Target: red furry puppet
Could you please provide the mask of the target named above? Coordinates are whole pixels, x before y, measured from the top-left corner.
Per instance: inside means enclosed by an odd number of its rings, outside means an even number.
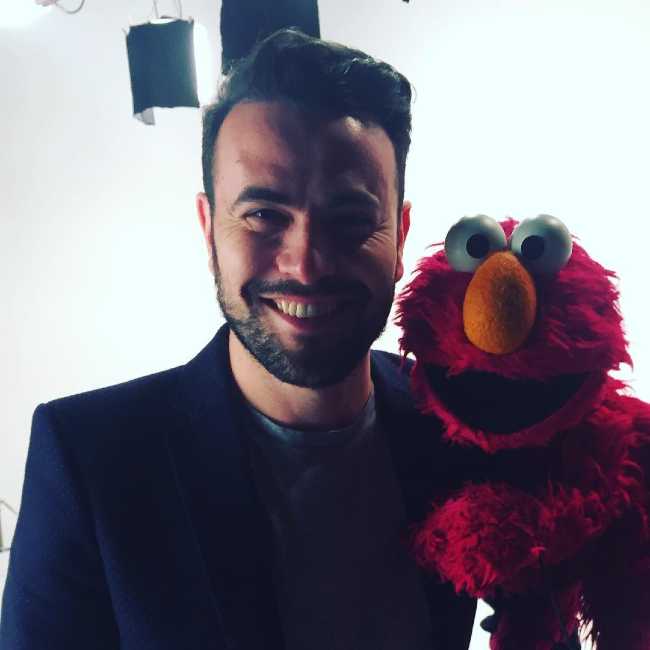
[[[422,410],[442,420],[446,442],[465,447],[477,460],[461,488],[434,496],[431,511],[413,536],[417,560],[462,591],[496,605],[489,629],[491,650],[546,650],[577,647],[577,629],[590,635],[599,650],[650,650],[650,405],[623,393],[624,384],[607,373],[629,361],[612,274],[576,245],[562,222],[546,214],[522,221],[497,221],[481,215],[462,219],[448,232],[444,249],[419,262],[418,273],[399,297],[398,324],[403,328],[402,350],[415,356],[411,385]]]

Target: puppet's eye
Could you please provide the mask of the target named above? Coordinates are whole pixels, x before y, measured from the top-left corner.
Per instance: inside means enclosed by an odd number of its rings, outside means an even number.
[[[531,219],[526,219],[517,226],[511,235],[510,248],[524,263],[532,272],[547,273],[553,273],[558,271],[566,265],[572,253],[572,239],[570,233],[564,223],[555,217],[543,214]]]
[[[473,272],[491,252],[504,249],[508,246],[505,233],[497,221],[485,215],[477,215],[470,217],[464,217],[449,230],[445,240],[445,251],[449,264],[454,270],[464,272]]]

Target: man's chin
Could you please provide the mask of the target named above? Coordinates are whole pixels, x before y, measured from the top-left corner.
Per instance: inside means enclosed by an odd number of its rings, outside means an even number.
[[[328,364],[322,363],[317,366],[311,364],[302,364],[293,360],[289,363],[271,364],[265,366],[268,371],[281,382],[295,386],[316,389],[325,388],[336,385],[344,381],[354,370],[363,358],[364,354],[360,359],[351,364],[348,359],[346,364]]]
[[[353,341],[337,341],[335,337],[327,337],[303,334],[277,335],[254,328],[236,321],[229,321],[229,325],[243,346],[267,371],[283,383],[310,388],[322,388],[340,383],[351,373],[367,354],[370,344],[366,345],[364,340]]]

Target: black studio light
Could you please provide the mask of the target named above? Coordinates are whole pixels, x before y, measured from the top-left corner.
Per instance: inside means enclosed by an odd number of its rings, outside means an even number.
[[[307,34],[316,37],[320,37],[319,18],[317,0],[222,0],[220,21],[222,42],[222,73],[227,74],[235,61],[248,55],[255,43],[281,28],[295,27]]]
[[[182,8],[178,2],[179,16],[159,16],[157,2],[154,3],[155,18],[143,24],[132,26],[126,34],[126,41],[133,99],[133,112],[135,117],[147,124],[155,124],[153,107],[199,107],[196,67],[194,49],[194,20],[182,19]]]

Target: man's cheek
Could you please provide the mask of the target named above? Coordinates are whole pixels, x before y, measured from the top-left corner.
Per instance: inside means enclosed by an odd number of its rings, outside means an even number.
[[[388,280],[392,280],[394,273],[397,260],[397,251],[394,245],[386,245],[382,242],[376,240],[367,242],[359,251],[354,260],[350,262],[349,267],[351,272],[355,273],[374,284]]]
[[[216,250],[217,258],[221,272],[230,275],[224,279],[227,280],[241,273],[241,269],[246,267],[253,256],[249,251],[249,247],[240,235],[236,235],[224,228],[223,231],[216,233]]]

